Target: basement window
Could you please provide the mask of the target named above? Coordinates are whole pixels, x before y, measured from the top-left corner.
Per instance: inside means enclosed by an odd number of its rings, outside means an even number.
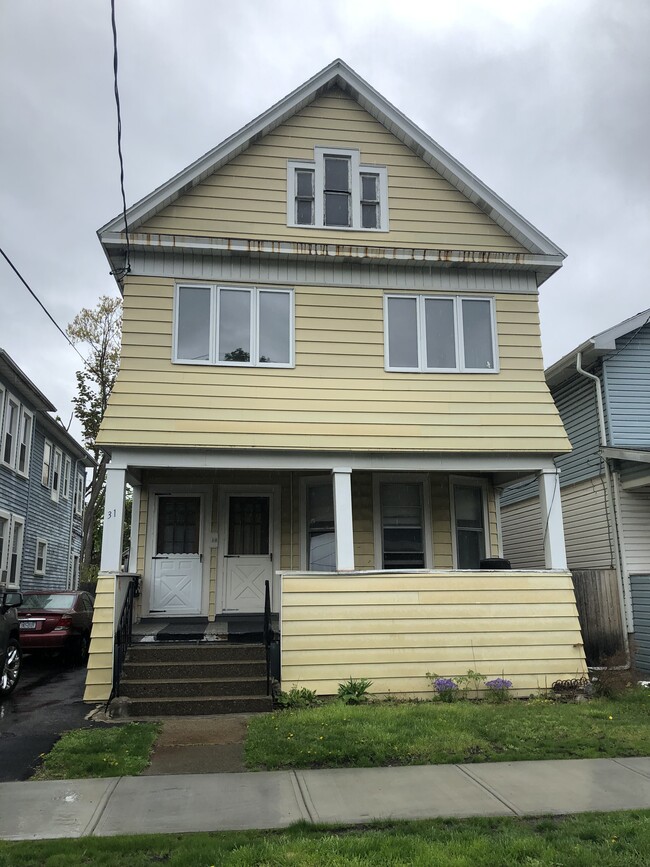
[[[360,164],[360,151],[352,149],[314,147],[314,161],[288,161],[287,192],[287,221],[289,226],[310,226],[316,228],[331,228],[362,231],[388,231],[387,180],[387,167]]]

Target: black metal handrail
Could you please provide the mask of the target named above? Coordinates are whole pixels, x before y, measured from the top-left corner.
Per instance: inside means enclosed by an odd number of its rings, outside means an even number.
[[[265,597],[264,610],[263,633],[263,641],[265,646],[266,662],[266,671],[267,695],[271,695],[271,646],[275,636],[272,628],[271,613],[270,590],[270,584],[269,580],[265,580]]]
[[[126,594],[114,636],[113,665],[113,681],[111,693],[107,702],[107,707],[113,699],[119,696],[120,679],[125,657],[132,638],[134,599],[139,593],[139,576],[130,576]]]

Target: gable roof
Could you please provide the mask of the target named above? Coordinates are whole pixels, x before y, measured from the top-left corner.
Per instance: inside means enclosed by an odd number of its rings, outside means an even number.
[[[538,257],[549,257],[540,270],[547,272],[542,279],[561,266],[566,254],[546,236],[537,229],[374,89],[343,61],[337,59],[272,107],[129,208],[126,212],[129,234],[196,185],[244,151],[252,144],[276,128],[331,88],[338,87],[352,97],[370,114],[522,245],[530,253]],[[102,243],[115,241],[115,234],[125,232],[124,217],[120,214],[97,231]]]
[[[545,375],[548,385],[556,385],[567,379],[575,372],[576,357],[580,352],[582,359],[582,366],[587,367],[593,364],[601,358],[617,350],[616,341],[628,334],[635,336],[637,331],[650,322],[650,307],[625,320],[593,336],[578,346],[546,369]]]

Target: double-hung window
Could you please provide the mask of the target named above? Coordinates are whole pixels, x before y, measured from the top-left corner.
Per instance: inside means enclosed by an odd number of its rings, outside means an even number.
[[[175,317],[174,361],[182,363],[281,367],[292,367],[294,363],[294,333],[293,289],[196,285],[178,285],[176,290]]]
[[[59,498],[61,482],[62,454],[60,450],[55,448],[52,469],[52,476],[51,497],[53,501],[58,502]]]
[[[20,403],[7,393],[4,415],[4,422],[2,436],[2,449],[0,457],[2,462],[11,467],[15,467],[15,461],[19,428],[20,412]]]
[[[388,231],[388,203],[387,171],[385,166],[361,165],[359,150],[353,149],[314,147],[314,161],[289,161],[287,185],[287,220],[289,226],[308,226],[319,228]]]
[[[67,455],[65,458],[62,482],[62,494],[65,499],[69,499],[71,479],[71,460]]]
[[[41,483],[49,489],[51,485],[53,448],[51,443],[45,439],[44,446]]]
[[[486,508],[486,486],[482,481],[469,479],[465,480],[457,479],[452,479],[452,513],[454,517],[454,541],[456,568],[461,569],[479,569],[481,560],[486,556],[487,543],[486,530],[487,525]]]
[[[0,511],[0,584],[6,584],[7,578],[9,540],[11,521],[11,514],[5,511]]]
[[[24,476],[28,475],[33,426],[33,414],[15,398],[0,387],[0,461]]]
[[[34,569],[34,575],[44,575],[46,570],[47,554],[47,549],[48,545],[46,540],[38,538],[36,542],[36,549]]]
[[[24,517],[4,511],[0,511],[0,584],[15,587],[19,585],[24,535]]]
[[[385,295],[385,353],[386,369],[396,371],[496,373],[499,369],[497,351],[494,305],[493,298],[426,295]]]
[[[423,477],[415,475],[396,475],[375,476],[374,482],[375,520],[375,546],[378,553],[378,567],[384,569],[420,569],[430,567],[432,560],[429,540],[431,519],[430,514],[430,501]]]
[[[75,484],[74,503],[74,513],[79,516],[83,514],[85,486],[85,474],[79,473],[76,478]]]

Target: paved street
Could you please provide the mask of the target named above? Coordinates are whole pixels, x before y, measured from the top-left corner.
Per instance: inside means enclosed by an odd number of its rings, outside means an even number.
[[[0,781],[5,782],[26,780],[32,775],[41,753],[48,752],[62,732],[90,724],[83,719],[92,708],[82,702],[85,673],[85,667],[67,665],[58,657],[40,657],[26,656],[20,682],[12,695],[0,704]]]

